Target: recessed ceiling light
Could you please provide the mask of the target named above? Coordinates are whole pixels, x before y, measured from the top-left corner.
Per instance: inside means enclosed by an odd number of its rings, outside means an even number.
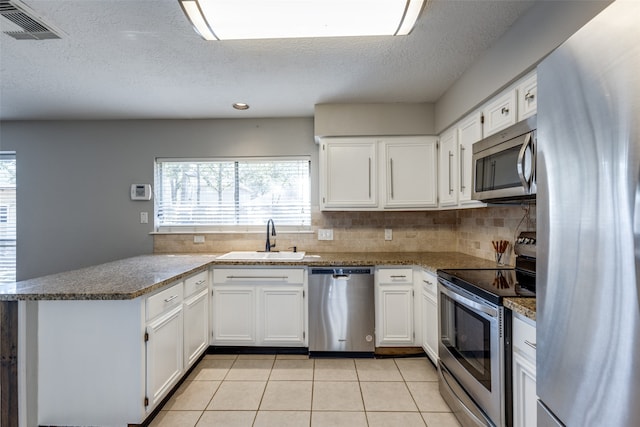
[[[196,31],[206,40],[260,39],[316,37],[328,37],[386,35],[405,35],[410,33],[428,0],[298,0],[294,1],[272,0],[179,0],[181,6]]]
[[[250,108],[248,104],[244,103],[234,103],[233,106],[234,109],[241,110],[247,110]]]

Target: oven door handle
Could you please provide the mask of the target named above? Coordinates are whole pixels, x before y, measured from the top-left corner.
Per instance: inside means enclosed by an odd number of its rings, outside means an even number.
[[[496,318],[498,315],[498,311],[491,307],[469,299],[451,290],[447,285],[440,282],[441,286],[439,290],[453,300],[462,304],[466,307],[471,309],[479,314],[484,314],[493,318]]]

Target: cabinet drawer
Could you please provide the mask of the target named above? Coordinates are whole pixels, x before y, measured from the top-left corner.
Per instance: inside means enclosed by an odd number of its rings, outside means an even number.
[[[513,350],[524,355],[532,361],[536,361],[536,351],[535,347],[536,343],[536,327],[527,320],[525,320],[518,315],[514,313],[513,318]]]
[[[516,111],[517,107],[516,90],[510,90],[495,99],[483,109],[483,114],[485,118],[484,136],[485,138],[507,127],[516,123],[517,116]]]
[[[424,270],[420,272],[420,278],[423,290],[428,293],[435,296],[437,293],[437,276]]]
[[[275,283],[304,284],[305,269],[279,269],[275,268],[269,269],[260,268],[254,269],[223,269],[213,269],[213,280],[214,284],[247,283]]]
[[[404,268],[400,269],[390,268],[385,268],[383,269],[378,269],[376,272],[376,278],[378,283],[393,284],[411,284],[413,280],[413,272],[411,268]]]
[[[179,282],[151,296],[146,299],[146,320],[152,319],[167,310],[182,303],[183,299],[183,282]]]
[[[208,271],[206,270],[201,272],[187,278],[184,283],[184,297],[187,297],[207,287],[208,283]]]
[[[535,114],[537,110],[537,77],[535,73],[534,74],[525,79],[517,88],[518,104],[518,120],[523,120]]]

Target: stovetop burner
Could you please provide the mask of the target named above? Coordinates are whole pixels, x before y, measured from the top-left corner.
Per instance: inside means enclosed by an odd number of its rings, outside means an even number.
[[[535,297],[535,276],[526,273],[515,269],[447,269],[438,271],[439,275],[450,282],[495,304],[501,305],[504,297]]]

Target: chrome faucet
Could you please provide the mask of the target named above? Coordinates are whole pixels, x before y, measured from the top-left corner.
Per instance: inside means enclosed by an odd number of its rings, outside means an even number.
[[[266,239],[265,250],[266,252],[270,252],[272,248],[276,246],[275,235],[276,237],[276,232],[275,225],[272,219],[268,219],[267,224]],[[270,237],[270,235],[275,238],[273,239],[274,243],[272,244],[271,245]],[[270,231],[270,224],[271,226],[271,234]]]

